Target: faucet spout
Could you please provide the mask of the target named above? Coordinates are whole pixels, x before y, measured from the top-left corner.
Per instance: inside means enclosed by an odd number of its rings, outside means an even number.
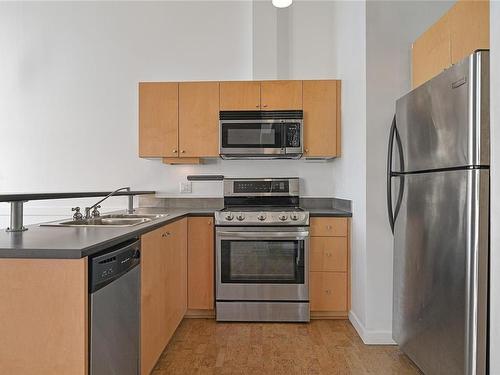
[[[130,187],[122,187],[115,190],[97,202],[93,205],[85,208],[85,219],[90,219],[92,215],[91,216],[91,211],[97,206],[104,201],[110,197],[123,190],[129,191],[130,193]],[[129,198],[128,205],[128,212],[131,213],[133,212],[133,196],[129,195],[128,200]]]

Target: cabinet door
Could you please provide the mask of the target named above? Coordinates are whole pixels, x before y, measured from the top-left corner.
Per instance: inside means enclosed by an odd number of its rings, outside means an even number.
[[[220,110],[258,110],[260,107],[260,82],[252,81],[248,81],[244,82],[220,82]]]
[[[141,375],[149,375],[162,352],[167,342],[166,329],[167,305],[167,272],[168,258],[165,237],[166,226],[146,234],[141,237],[141,245],[142,249],[141,256]]]
[[[166,327],[166,333],[167,339],[165,345],[168,343],[185,314],[187,307],[187,220],[183,219],[166,225],[166,235],[168,252],[168,259],[166,280],[167,300]]]
[[[302,109],[302,81],[286,80],[288,81],[265,81],[261,82],[261,109],[266,110],[298,110]]]
[[[209,217],[190,217],[188,220],[188,309],[214,309],[214,233],[213,218]]]
[[[460,0],[450,9],[451,39],[451,63],[455,64],[478,49],[489,49],[489,36],[490,32],[489,11],[490,1],[480,1]]]
[[[304,121],[304,156],[309,157],[333,157],[340,156],[340,81],[332,80],[313,80],[309,81],[303,81],[303,99]]]
[[[219,115],[219,82],[188,82],[179,84],[179,141],[180,157],[219,157],[218,143]]]
[[[438,74],[451,65],[451,48],[450,25],[450,16],[447,12],[442,18],[432,26],[421,36],[415,41],[412,47],[412,76],[413,87],[417,87]]]
[[[178,83],[161,83],[139,83],[139,157],[170,157],[178,155]]]
[[[347,287],[347,273],[327,272],[310,272],[310,303],[311,311],[345,312],[348,304],[347,297],[348,290]]]
[[[311,236],[347,236],[348,230],[348,222],[346,218],[324,217],[315,217],[310,219],[310,232]]]
[[[310,266],[310,271],[322,271],[343,272],[347,272],[348,257],[347,242],[347,237],[310,237],[310,253],[311,257]]]

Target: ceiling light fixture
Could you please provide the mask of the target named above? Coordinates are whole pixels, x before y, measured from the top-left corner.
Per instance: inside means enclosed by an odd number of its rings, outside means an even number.
[[[272,3],[275,7],[280,8],[284,8],[288,7],[292,4],[292,0],[272,0]]]

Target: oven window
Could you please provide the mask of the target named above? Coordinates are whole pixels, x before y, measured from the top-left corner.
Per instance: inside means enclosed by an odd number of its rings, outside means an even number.
[[[253,241],[245,240],[221,240],[221,283],[228,283],[303,284],[304,282],[304,240],[257,240]]]
[[[222,123],[222,147],[227,148],[282,148],[282,134],[281,136],[282,127],[278,124],[268,124],[256,123],[244,124]]]

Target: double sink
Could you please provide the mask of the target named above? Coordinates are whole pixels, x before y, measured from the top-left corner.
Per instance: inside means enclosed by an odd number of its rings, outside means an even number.
[[[75,220],[67,220],[65,221],[41,224],[41,226],[51,226],[74,227],[127,227],[146,223],[169,216],[167,214],[104,214],[104,215],[97,217],[87,219]]]

